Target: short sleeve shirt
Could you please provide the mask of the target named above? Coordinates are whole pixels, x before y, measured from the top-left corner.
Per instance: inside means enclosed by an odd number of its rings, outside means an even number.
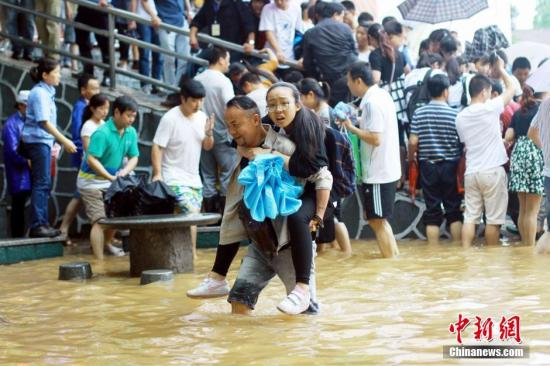
[[[97,174],[87,163],[87,156],[90,155],[96,158],[110,174],[115,175],[121,168],[125,157],[131,158],[139,156],[137,133],[133,127],[129,127],[125,129],[122,135],[120,135],[112,118],[96,130],[91,137],[88,149],[77,179],[77,184],[78,188],[91,189],[105,189],[109,187],[111,182]]]
[[[57,125],[57,108],[55,102],[55,88],[41,81],[32,89],[29,95],[25,122],[22,133],[22,140],[26,143],[43,143],[52,146],[55,138],[47,132],[43,127],[43,123],[47,121],[56,127]]]
[[[263,7],[259,27],[259,31],[270,31],[274,33],[280,48],[287,59],[295,60],[293,49],[293,44],[296,31],[303,32],[303,26],[301,14],[301,10],[298,4],[294,2],[289,2],[289,6],[285,11],[279,8],[273,3],[269,3]],[[268,47],[272,49],[272,46],[268,43]]]
[[[360,129],[381,134],[381,143],[378,147],[362,141],[360,147],[362,167],[362,182],[369,184],[382,184],[396,182],[401,176],[401,169],[397,119],[395,110],[395,106],[391,97],[386,91],[376,85],[372,85],[363,97],[360,107],[361,108]]]
[[[100,121],[99,125],[92,120],[87,120],[82,127],[80,136],[83,137],[89,137],[101,126],[105,123],[104,121]]]
[[[205,129],[207,117],[205,113],[201,111],[196,112],[190,116],[185,116],[178,105],[167,112],[161,119],[153,140],[153,143],[163,148],[161,167],[161,173],[164,181],[169,185],[183,185],[195,188],[201,188],[202,184],[199,173],[199,167],[202,148],[202,142],[205,137]]]
[[[383,56],[381,49],[378,48],[371,52],[369,56],[369,60],[372,70],[376,70],[381,72],[381,79],[382,83],[389,83],[392,73],[393,65],[389,58]],[[401,76],[404,72],[404,66],[405,66],[403,54],[397,50],[395,50],[395,67],[394,76],[392,81],[394,81]]]
[[[464,109],[457,115],[456,126],[457,132],[461,142],[465,145],[466,155],[466,169],[465,174],[467,175],[490,170],[503,165],[509,160],[503,142],[500,127],[500,115],[504,109],[504,102],[502,97],[497,97],[486,102],[473,104]]]

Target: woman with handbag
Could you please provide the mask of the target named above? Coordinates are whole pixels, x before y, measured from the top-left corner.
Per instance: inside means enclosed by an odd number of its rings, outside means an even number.
[[[30,74],[33,80],[37,83],[32,89],[29,95],[25,122],[21,136],[25,152],[31,162],[32,187],[31,198],[31,224],[30,237],[53,237],[59,235],[60,231],[50,227],[48,220],[48,202],[51,184],[51,150],[55,140],[61,143],[69,153],[76,153],[76,147],[73,142],[64,136],[57,128],[57,108],[55,102],[55,87],[59,85],[60,79],[60,66],[57,60],[49,58],[44,58],[39,61],[38,66],[31,69]]]

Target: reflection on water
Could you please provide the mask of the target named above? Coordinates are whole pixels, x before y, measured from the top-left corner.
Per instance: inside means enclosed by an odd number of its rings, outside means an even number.
[[[532,248],[519,247],[475,248],[465,251],[458,247],[444,245],[431,249],[423,243],[400,242],[401,256],[395,260],[377,259],[378,250],[374,244],[356,242],[353,257],[343,262],[333,251],[318,257],[318,290],[321,303],[321,315],[289,317],[278,312],[275,307],[285,293],[280,280],[274,280],[262,294],[254,317],[231,316],[225,299],[202,301],[187,299],[185,291],[199,282],[213,262],[214,250],[200,251],[195,273],[178,275],[172,283],[139,286],[139,278],[128,278],[128,258],[109,258],[102,264],[85,255],[30,262],[0,267],[0,364],[105,365],[270,364],[375,364],[429,365],[456,364],[518,364],[550,365],[550,294],[548,290],[549,256],[534,256]],[[457,321],[458,312],[466,316],[499,319],[503,316],[520,315],[522,344],[530,346],[531,356],[529,360],[443,360],[442,346],[456,343],[455,336],[448,332],[449,324]],[[57,281],[58,265],[75,260],[91,261],[95,277],[86,283]],[[462,335],[464,344],[475,344],[472,325]],[[234,280],[239,261],[235,260],[229,278]],[[493,333],[498,341],[498,320]],[[239,255],[243,255],[247,248],[241,248]]]

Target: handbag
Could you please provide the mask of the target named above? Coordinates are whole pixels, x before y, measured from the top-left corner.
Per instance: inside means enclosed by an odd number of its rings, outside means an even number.
[[[238,216],[241,221],[250,240],[256,244],[262,251],[268,253],[272,256],[277,252],[278,244],[278,239],[270,219],[266,218],[264,221],[260,222],[253,219],[250,214],[250,210],[244,204],[243,199],[238,203],[237,210]]]

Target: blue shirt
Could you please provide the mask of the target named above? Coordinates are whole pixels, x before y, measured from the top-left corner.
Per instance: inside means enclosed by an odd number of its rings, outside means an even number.
[[[155,4],[159,18],[165,23],[178,27],[183,27],[184,23],[184,15],[183,0],[164,0],[160,1],[156,1]]]
[[[33,87],[29,95],[27,106],[26,117],[22,133],[22,140],[26,143],[43,143],[52,146],[55,138],[43,128],[43,122],[48,121],[55,127],[57,126],[57,108],[55,102],[55,88],[42,81]]]
[[[456,123],[457,111],[444,102],[433,101],[417,109],[414,114],[411,126],[411,134],[418,136],[418,160],[444,160],[455,161],[460,158],[462,150],[458,135],[456,129]]]
[[[71,118],[71,130],[72,140],[77,148],[77,154],[71,154],[71,158],[74,166],[76,167],[80,167],[81,161],[83,154],[83,149],[81,137],[80,132],[83,121],[82,120],[83,112],[87,105],[86,98],[80,97],[76,102],[73,107]]]

